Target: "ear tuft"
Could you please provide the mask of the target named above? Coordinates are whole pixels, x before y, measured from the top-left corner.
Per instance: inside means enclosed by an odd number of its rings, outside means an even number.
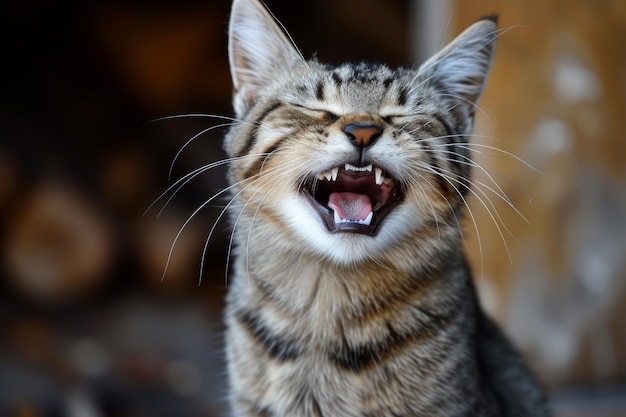
[[[497,26],[499,19],[499,14],[497,13],[493,13],[489,15],[487,15],[483,17],[476,22],[478,22],[482,20],[489,20],[493,22]]]
[[[235,90],[233,100],[235,111],[241,117],[256,101],[259,90],[271,83],[279,75],[294,65],[305,63],[298,51],[265,6],[258,0],[234,0],[232,8],[229,26],[229,58],[231,75]]]

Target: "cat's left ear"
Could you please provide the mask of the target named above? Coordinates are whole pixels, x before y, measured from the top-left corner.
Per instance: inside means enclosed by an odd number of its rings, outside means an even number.
[[[456,131],[461,134],[469,134],[471,130],[476,107],[485,85],[491,66],[495,49],[495,40],[497,36],[497,16],[491,16],[479,20],[464,31],[444,48],[424,63],[418,70],[417,82],[434,87],[437,93],[443,96],[450,104],[450,110],[457,122]]]
[[[259,90],[270,83],[278,76],[296,65],[304,65],[304,60],[291,41],[261,1],[257,0],[234,0],[233,2],[229,27],[229,56],[230,68],[234,89],[233,104],[237,115],[241,116],[255,103]]]

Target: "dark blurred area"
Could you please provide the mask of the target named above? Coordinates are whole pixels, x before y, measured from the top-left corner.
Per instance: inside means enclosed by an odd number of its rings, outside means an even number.
[[[226,260],[229,242],[228,225],[221,213],[227,199],[220,195],[190,219],[197,207],[224,188],[225,166],[221,164],[183,183],[175,181],[201,167],[224,158],[220,143],[228,122],[210,115],[230,116],[231,85],[227,61],[227,29],[230,1],[13,1],[0,4],[3,71],[0,116],[0,391],[0,415],[17,417],[200,416],[224,416],[224,373],[221,346],[221,307],[227,285]],[[389,29],[375,34],[356,19],[342,19],[355,2],[318,1],[303,4],[276,0],[267,3],[289,29],[307,57],[319,50],[319,58],[329,62],[365,59],[399,65],[408,63],[408,2],[360,2],[360,14],[381,18]],[[152,122],[167,115],[178,117]]]

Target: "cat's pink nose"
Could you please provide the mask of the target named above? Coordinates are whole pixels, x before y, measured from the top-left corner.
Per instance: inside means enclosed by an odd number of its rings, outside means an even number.
[[[369,146],[382,135],[382,129],[378,126],[373,124],[361,123],[352,123],[345,126],[343,130],[355,146],[363,148]]]

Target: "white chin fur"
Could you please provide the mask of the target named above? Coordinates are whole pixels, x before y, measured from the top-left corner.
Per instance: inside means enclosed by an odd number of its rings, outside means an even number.
[[[405,235],[408,231],[405,224],[398,218],[403,218],[409,213],[401,213],[405,210],[401,207],[397,208],[383,223],[379,231],[375,236],[371,236],[355,233],[330,233],[327,229],[319,215],[302,196],[291,196],[280,204],[282,217],[286,220],[291,230],[297,233],[308,248],[317,255],[331,259],[338,264],[351,265],[373,258],[390,247]]]

